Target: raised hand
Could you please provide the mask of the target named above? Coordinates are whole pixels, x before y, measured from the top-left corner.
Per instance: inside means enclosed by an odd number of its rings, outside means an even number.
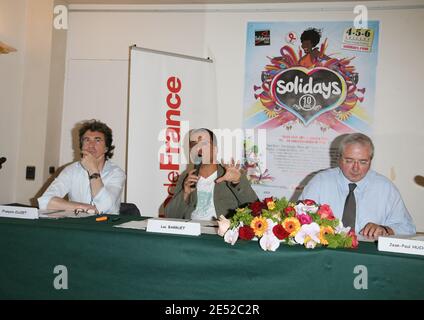
[[[237,184],[240,182],[241,174],[240,166],[240,162],[235,163],[234,159],[232,158],[230,163],[229,164],[225,164],[222,158],[221,163],[222,165],[225,169],[225,174],[221,177],[219,178],[214,182],[219,183],[225,181],[230,182],[233,184]]]

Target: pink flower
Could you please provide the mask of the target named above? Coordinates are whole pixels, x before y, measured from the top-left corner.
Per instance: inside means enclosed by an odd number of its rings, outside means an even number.
[[[353,230],[350,230],[348,234],[352,239],[352,248],[357,248],[359,244],[357,236]]]
[[[328,204],[324,204],[322,205],[321,205],[317,213],[320,215],[321,219],[334,220],[335,218],[331,208]]]
[[[221,214],[218,220],[217,219],[218,225],[218,232],[217,232],[219,236],[223,237],[225,233],[226,233],[230,226],[231,222],[230,220],[226,218],[222,215]]]
[[[297,217],[301,224],[301,225],[308,224],[312,223],[313,221],[312,217],[310,215],[306,214],[298,214]]]

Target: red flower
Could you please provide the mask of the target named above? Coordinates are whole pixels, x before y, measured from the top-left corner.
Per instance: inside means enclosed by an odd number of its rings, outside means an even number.
[[[284,210],[285,215],[288,216],[292,216],[296,214],[296,211],[294,207],[290,206],[288,208],[287,206]]]
[[[326,204],[322,204],[324,205],[321,205],[318,211],[316,212],[320,215],[321,219],[333,220],[335,219],[334,215],[330,206]]]
[[[244,240],[249,240],[253,239],[254,235],[255,235],[253,229],[249,226],[243,226],[239,228],[239,237]]]
[[[273,232],[276,237],[280,240],[283,240],[289,236],[290,234],[291,233],[287,232],[281,224],[278,224],[273,227]]]
[[[273,197],[269,197],[267,198],[266,198],[262,201],[266,204],[264,205],[268,205],[268,202],[273,202],[274,201]]]
[[[316,205],[316,202],[314,200],[308,199],[306,199],[302,201],[303,203],[304,204],[308,206]]]
[[[352,239],[352,248],[357,248],[359,244],[357,237],[357,236],[353,230],[350,230],[348,234]]]
[[[258,216],[262,213],[262,209],[266,208],[264,204],[262,202],[258,201],[257,201],[250,204],[249,203],[249,207],[252,211],[252,215],[254,216]]]

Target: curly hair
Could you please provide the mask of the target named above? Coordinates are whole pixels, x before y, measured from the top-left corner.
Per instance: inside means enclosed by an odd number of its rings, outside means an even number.
[[[318,29],[314,28],[310,28],[306,30],[301,34],[301,42],[302,42],[306,40],[310,40],[312,45],[312,47],[314,47],[320,42],[321,36],[321,31]]]
[[[105,143],[107,150],[105,154],[105,156],[106,160],[112,158],[113,154],[113,150],[116,148],[112,144],[113,140],[112,135],[112,130],[104,123],[100,121],[93,119],[88,121],[83,122],[81,127],[79,130],[79,137],[80,149],[82,149],[83,142],[82,139],[84,134],[88,131],[96,132],[100,132],[104,134],[105,138]]]

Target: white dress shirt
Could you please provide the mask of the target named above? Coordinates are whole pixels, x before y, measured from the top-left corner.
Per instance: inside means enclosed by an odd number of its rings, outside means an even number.
[[[40,209],[46,209],[49,202],[52,197],[57,197],[62,198],[67,194],[70,201],[95,205],[99,213],[115,214],[119,213],[122,192],[126,177],[125,172],[112,162],[107,159],[100,174],[104,186],[97,194],[94,198],[92,198],[88,172],[82,166],[80,162],[75,162],[67,166],[63,170],[44,193],[38,200]]]

